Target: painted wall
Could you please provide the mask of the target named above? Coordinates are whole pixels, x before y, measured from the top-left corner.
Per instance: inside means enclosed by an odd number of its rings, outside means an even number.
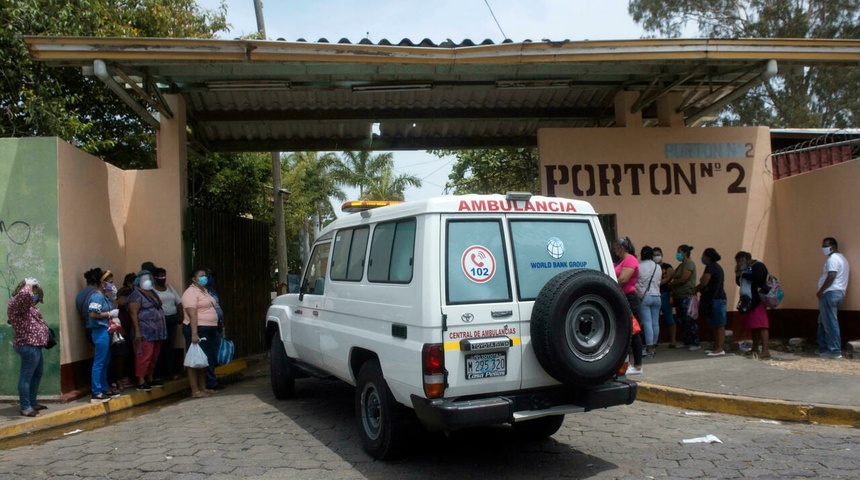
[[[840,252],[847,257],[852,269],[843,310],[860,310],[860,224],[857,220],[857,209],[860,204],[860,194],[857,189],[860,184],[860,159],[775,181],[775,208],[778,224],[781,262],[780,279],[786,292],[783,308],[808,309],[817,309],[817,282],[822,272],[825,259],[821,252],[822,239],[829,236],[838,239]],[[851,341],[857,338],[842,338]]]
[[[45,301],[39,307],[47,323],[57,331],[60,320],[62,297],[58,276],[57,144],[57,139],[43,138],[39,139],[3,139],[0,143],[0,303],[3,307],[0,324],[0,395],[16,397],[20,358],[12,348],[13,331],[7,323],[6,305],[18,283],[26,277],[37,277],[45,293]],[[48,395],[57,395],[60,389],[59,348],[44,351],[45,364],[41,391]]]
[[[766,157],[771,152],[768,128],[651,128],[632,127],[608,129],[541,129],[538,133],[542,194],[584,199],[590,202],[599,213],[616,214],[619,235],[630,237],[638,252],[644,244],[661,247],[667,260],[675,264],[674,255],[679,244],[693,245],[692,257],[698,263],[697,277],[704,268],[698,260],[706,247],[714,247],[724,257],[720,263],[729,272],[733,271],[735,253],[740,250],[749,251],[778,273],[780,269],[779,246],[776,241],[776,215],[772,208],[773,180],[766,168]],[[731,280],[726,285],[730,308],[737,303],[737,288]]]

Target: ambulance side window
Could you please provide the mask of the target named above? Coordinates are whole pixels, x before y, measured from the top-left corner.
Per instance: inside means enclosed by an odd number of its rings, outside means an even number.
[[[510,282],[507,267],[501,222],[497,220],[480,221],[472,219],[467,221],[452,220],[447,223],[446,256],[446,296],[448,304],[504,302],[512,300]]]
[[[325,284],[326,270],[328,262],[331,243],[327,242],[318,245],[314,247],[302,284],[302,292],[309,294],[323,294]]]
[[[360,227],[362,228],[346,229],[337,232],[335,238],[331,269],[331,276],[332,280],[360,281],[363,275],[363,270],[369,231],[369,227]]]
[[[401,221],[382,223],[375,227],[371,244],[368,271],[368,281],[373,282],[396,283],[409,283],[412,279],[414,264],[414,252],[416,223],[415,219]]]

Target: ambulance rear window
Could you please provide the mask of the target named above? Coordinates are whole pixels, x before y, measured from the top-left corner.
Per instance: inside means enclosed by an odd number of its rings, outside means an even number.
[[[521,301],[535,299],[541,289],[552,277],[565,270],[577,268],[601,269],[595,236],[589,222],[572,220],[511,220],[510,225],[518,290],[518,296]]]

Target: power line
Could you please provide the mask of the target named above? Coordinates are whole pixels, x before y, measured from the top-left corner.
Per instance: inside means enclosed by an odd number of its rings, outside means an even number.
[[[488,0],[484,0],[491,14],[503,37],[503,40],[507,39],[507,37],[504,32],[495,15],[490,5]]]

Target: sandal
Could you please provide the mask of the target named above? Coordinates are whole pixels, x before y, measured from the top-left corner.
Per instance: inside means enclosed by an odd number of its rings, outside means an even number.
[[[205,398],[210,396],[209,394],[204,391],[197,391],[199,392],[195,392],[192,394],[192,398]]]
[[[39,413],[34,409],[29,409],[29,410],[21,412],[21,415],[27,417],[39,417],[42,415]]]
[[[33,408],[33,409],[38,411],[48,409],[48,407],[44,405],[40,404],[36,404]]]

